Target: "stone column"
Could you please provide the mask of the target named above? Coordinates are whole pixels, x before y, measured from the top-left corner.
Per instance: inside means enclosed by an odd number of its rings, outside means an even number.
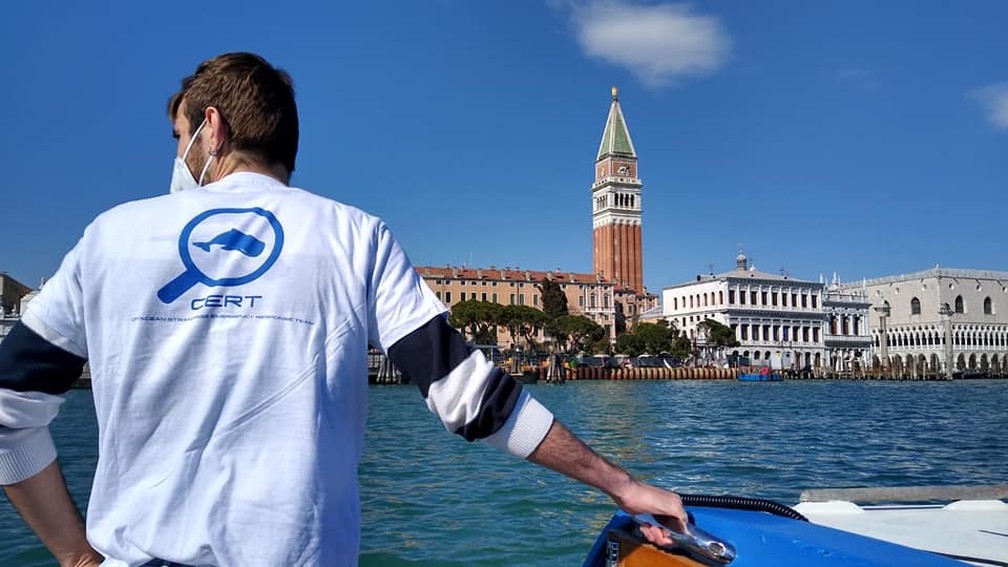
[[[888,375],[890,371],[888,356],[888,349],[887,320],[890,314],[890,308],[887,304],[874,308],[879,315],[880,319],[880,345],[882,370],[884,374]]]
[[[951,320],[953,312],[948,303],[943,303],[939,313],[943,322],[944,338],[944,354],[945,378],[951,381],[953,370],[953,356],[952,343]]]

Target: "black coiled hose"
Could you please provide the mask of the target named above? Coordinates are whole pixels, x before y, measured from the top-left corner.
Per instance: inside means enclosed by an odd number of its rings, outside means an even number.
[[[764,512],[797,520],[808,522],[807,518],[800,513],[787,506],[771,500],[724,495],[704,495],[679,493],[682,503],[688,506],[724,508],[751,511]]]

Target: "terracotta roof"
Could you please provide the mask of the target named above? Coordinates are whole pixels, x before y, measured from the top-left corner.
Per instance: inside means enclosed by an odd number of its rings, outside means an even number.
[[[470,280],[523,281],[539,282],[544,278],[549,277],[561,283],[571,283],[615,286],[615,283],[601,279],[594,274],[557,271],[526,270],[514,268],[499,268],[495,267],[487,268],[460,267],[446,266],[442,267],[426,266],[414,266],[415,271],[425,278],[465,279]]]

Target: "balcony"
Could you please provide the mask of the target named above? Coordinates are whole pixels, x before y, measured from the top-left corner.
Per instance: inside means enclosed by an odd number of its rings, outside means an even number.
[[[838,335],[826,334],[824,337],[824,343],[826,347],[839,347],[862,348],[869,348],[873,343],[872,337],[868,335],[859,336],[855,335]]]

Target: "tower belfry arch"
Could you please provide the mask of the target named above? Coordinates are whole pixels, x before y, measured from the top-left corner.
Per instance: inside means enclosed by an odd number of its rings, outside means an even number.
[[[642,257],[641,222],[643,208],[641,196],[642,182],[638,175],[637,156],[619,100],[617,87],[613,87],[611,105],[595,163],[595,179],[592,185],[593,263],[595,273],[608,280],[614,281],[620,286],[638,293],[644,293]]]

